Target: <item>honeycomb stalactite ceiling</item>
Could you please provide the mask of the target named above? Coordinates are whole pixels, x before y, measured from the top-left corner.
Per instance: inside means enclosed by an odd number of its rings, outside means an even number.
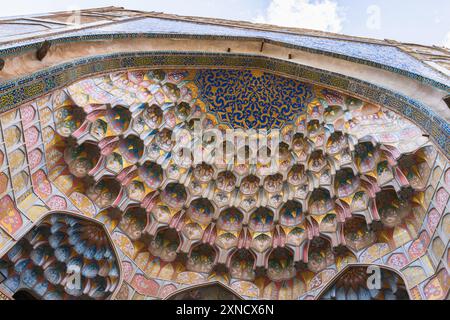
[[[288,280],[296,274],[295,262],[304,261],[313,272],[319,272],[334,262],[332,247],[346,245],[352,250],[375,243],[378,235],[359,235],[376,221],[381,221],[381,232],[397,226],[407,218],[419,223],[420,219],[412,210],[423,210],[420,202],[414,202],[414,198],[419,198],[430,173],[429,165],[437,155],[416,127],[390,111],[335,92],[259,71],[222,70],[174,71],[151,70],[151,71],[117,73],[76,83],[54,97],[58,134],[78,141],[65,150],[65,160],[72,175],[83,180],[86,194],[101,211],[115,206],[124,213],[118,226],[132,242],[146,242],[146,238],[155,238],[147,248],[166,261],[182,254],[187,254],[186,269],[209,274],[220,263],[232,268],[236,250],[249,250],[254,262],[251,268],[264,267],[272,280]],[[262,163],[251,164],[213,163],[186,164],[175,159],[177,144],[172,135],[175,131],[185,129],[193,136],[192,121],[200,121],[203,128],[238,129],[281,129],[279,173],[264,175]],[[167,249],[157,248],[167,242],[171,243]]]
[[[214,279],[231,286],[236,280],[261,289],[262,283],[284,283],[305,277],[311,279],[333,268],[360,261],[368,248],[386,254],[418,237],[432,196],[428,190],[438,153],[435,147],[416,125],[390,110],[329,89],[256,70],[218,70],[148,70],[119,72],[82,80],[37,101],[45,146],[46,175],[35,172],[31,176],[35,193],[43,199],[50,199],[47,187],[58,189],[67,206],[105,224],[126,259],[136,265],[146,277],[188,283],[183,277]],[[219,151],[211,148],[216,140],[204,137],[194,149],[196,122],[203,129],[238,130],[245,138],[253,128],[268,130],[270,143],[276,131],[280,131],[280,141],[274,146],[269,143],[257,150],[244,146],[245,161],[240,163],[237,155],[214,162],[208,160]],[[297,298],[311,287],[299,287],[288,298]],[[167,268],[167,273],[151,271],[156,262]],[[275,165],[259,155],[266,153],[270,157],[279,153]],[[14,144],[14,131],[5,137],[5,144]],[[257,154],[255,164],[249,161],[248,154]],[[200,151],[204,161],[192,161]],[[250,295],[250,289],[242,294]]]
[[[0,262],[0,271],[7,279],[5,283],[6,287],[14,293],[22,289],[31,290],[35,296],[45,300],[106,299],[112,294],[119,284],[119,265],[107,234],[101,225],[71,215],[55,213],[51,215],[34,228],[14,246]],[[77,269],[80,275],[79,279],[72,278],[73,274]]]

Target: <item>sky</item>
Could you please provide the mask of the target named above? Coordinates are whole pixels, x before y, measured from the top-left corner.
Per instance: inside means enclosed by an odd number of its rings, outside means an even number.
[[[14,0],[3,6],[0,16],[11,16],[109,6],[113,5],[137,10],[154,11],[178,14],[210,17],[268,23],[286,26],[306,28],[381,39],[387,39],[431,45],[445,46],[450,48],[450,0],[120,0],[41,0],[37,1],[23,0]]]

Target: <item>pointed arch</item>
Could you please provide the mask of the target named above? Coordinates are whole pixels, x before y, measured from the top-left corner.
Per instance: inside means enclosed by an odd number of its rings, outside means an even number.
[[[328,284],[324,287],[316,297],[315,300],[412,300],[412,296],[408,289],[407,282],[401,272],[386,266],[375,264],[352,264],[346,266],[332,278]],[[377,271],[373,268],[378,268],[380,278],[379,288],[376,287],[376,279],[375,283],[369,282],[375,285],[375,288],[368,288],[368,281],[371,281],[370,276],[377,276]]]
[[[245,299],[233,290],[221,282],[216,281],[214,282],[210,282],[203,284],[191,286],[174,292],[167,296],[164,300],[243,300]]]

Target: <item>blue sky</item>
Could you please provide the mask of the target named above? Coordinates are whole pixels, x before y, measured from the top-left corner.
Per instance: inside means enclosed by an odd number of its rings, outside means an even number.
[[[330,31],[352,35],[384,39],[392,39],[407,42],[450,46],[450,0],[444,0],[188,0],[130,0],[126,1],[102,0],[42,0],[38,1],[20,0],[9,1],[7,6],[3,6],[0,15],[7,16],[95,7],[114,5],[134,9],[149,11],[160,11],[185,15],[191,15],[215,17],[229,19],[262,22]]]

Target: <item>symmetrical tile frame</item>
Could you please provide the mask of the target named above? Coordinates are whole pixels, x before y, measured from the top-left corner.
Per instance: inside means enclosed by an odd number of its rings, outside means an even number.
[[[103,40],[132,39],[138,38],[157,39],[183,39],[206,40],[254,41],[281,46],[285,48],[305,51],[310,53],[324,55],[344,60],[374,67],[402,75],[416,80],[424,84],[430,85],[440,89],[449,91],[450,87],[448,77],[430,68],[430,70],[437,75],[428,77],[408,69],[408,66],[400,67],[394,67],[374,60],[361,58],[352,53],[352,41],[344,40],[339,40],[348,45],[348,53],[341,53],[310,47],[304,44],[300,44],[284,41],[282,34],[263,32],[260,34],[251,36],[233,35],[233,28],[228,28],[228,35],[214,34],[214,32],[202,34],[192,34],[173,31],[169,33],[165,32],[114,32],[90,30],[84,30],[63,36],[57,35],[49,38],[48,40],[55,44]],[[0,46],[0,56],[9,56],[39,49],[42,43],[42,39],[34,39],[20,44],[16,43]],[[271,34],[275,34],[280,35],[281,39],[275,38],[271,38]],[[312,39],[321,37],[313,36],[309,36]],[[386,44],[384,47],[388,47],[393,45]],[[382,57],[387,60],[390,57]],[[211,25],[205,25],[206,28]],[[428,67],[424,63],[423,66]],[[250,32],[253,30],[246,30]]]

